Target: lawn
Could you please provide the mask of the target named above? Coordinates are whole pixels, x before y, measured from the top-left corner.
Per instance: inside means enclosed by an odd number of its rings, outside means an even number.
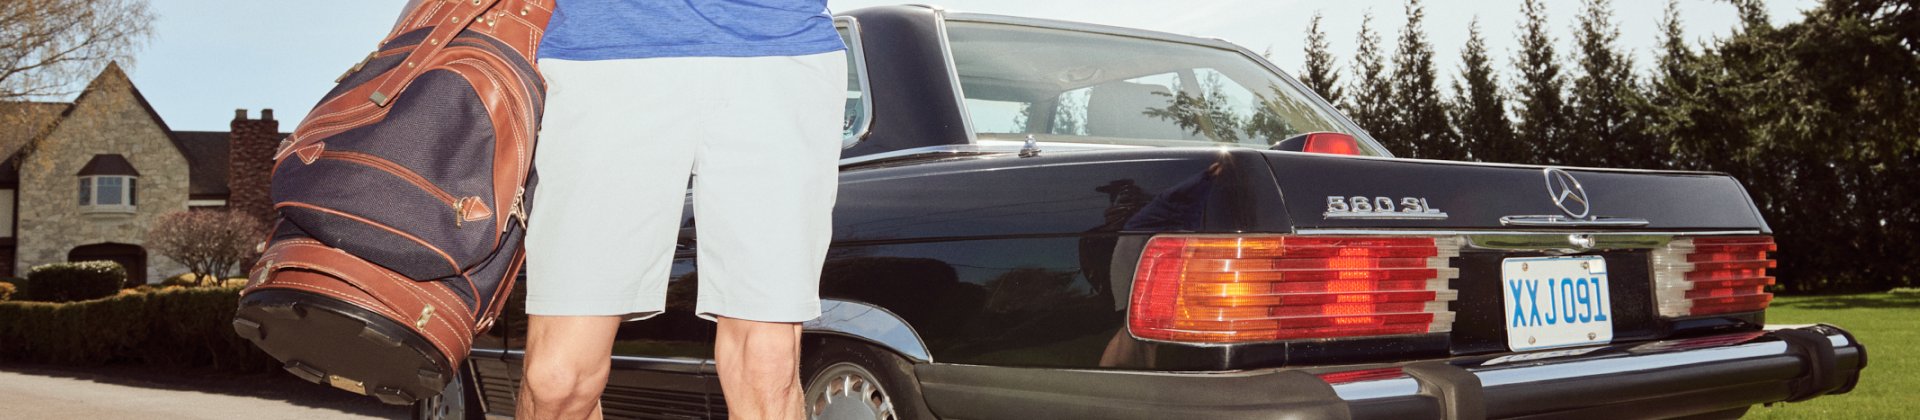
[[[1827,323],[1847,329],[1868,347],[1869,362],[1858,387],[1849,394],[1824,396],[1805,402],[1752,408],[1746,419],[1844,419],[1915,418],[1920,413],[1920,364],[1915,361],[1920,354],[1920,291],[1904,290],[1891,293],[1853,295],[1781,297],[1774,302],[1768,312],[1768,323],[1779,324]]]

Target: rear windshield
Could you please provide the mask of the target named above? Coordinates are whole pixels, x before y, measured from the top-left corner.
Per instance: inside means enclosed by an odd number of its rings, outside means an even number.
[[[1265,148],[1283,139],[1309,132],[1348,132],[1333,117],[1279,75],[1240,52],[1201,45],[1095,33],[980,22],[949,22],[949,40],[971,121],[980,139],[1021,140],[1030,134],[1043,141],[1088,143],[1181,146],[1230,144]]]

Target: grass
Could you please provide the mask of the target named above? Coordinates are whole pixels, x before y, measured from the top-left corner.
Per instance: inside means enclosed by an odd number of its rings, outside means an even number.
[[[1858,387],[1848,394],[1823,396],[1804,402],[1752,408],[1745,418],[1754,419],[1855,419],[1914,418],[1920,415],[1920,368],[1920,312],[1920,290],[1896,290],[1889,293],[1825,296],[1795,296],[1777,298],[1768,311],[1768,322],[1774,324],[1796,324],[1825,323],[1842,327],[1853,333],[1868,348],[1869,362]]]

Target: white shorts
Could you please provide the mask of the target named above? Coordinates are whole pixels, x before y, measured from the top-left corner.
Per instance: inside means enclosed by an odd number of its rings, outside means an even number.
[[[844,51],[802,56],[734,57],[684,57],[586,61],[543,59],[537,62],[547,81],[547,102],[534,160],[540,179],[531,199],[527,237],[527,314],[551,316],[617,316],[640,320],[663,312],[691,172],[698,282],[695,314],[710,321],[716,316],[768,322],[802,322],[819,316],[818,282],[831,233],[831,212],[836,196],[847,66]]]

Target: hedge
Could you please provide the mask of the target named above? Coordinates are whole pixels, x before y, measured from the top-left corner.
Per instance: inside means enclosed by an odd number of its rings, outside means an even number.
[[[133,363],[172,367],[203,368],[233,372],[265,372],[278,370],[280,364],[232,331],[231,320],[237,306],[239,287],[170,287],[141,290],[129,289],[109,298],[67,303],[0,301],[0,360],[22,362],[86,365]]]
[[[33,267],[27,275],[29,280],[21,292],[23,300],[50,302],[65,302],[86,300],[112,296],[121,289],[127,277],[125,269],[113,261],[82,261],[45,264]]]

